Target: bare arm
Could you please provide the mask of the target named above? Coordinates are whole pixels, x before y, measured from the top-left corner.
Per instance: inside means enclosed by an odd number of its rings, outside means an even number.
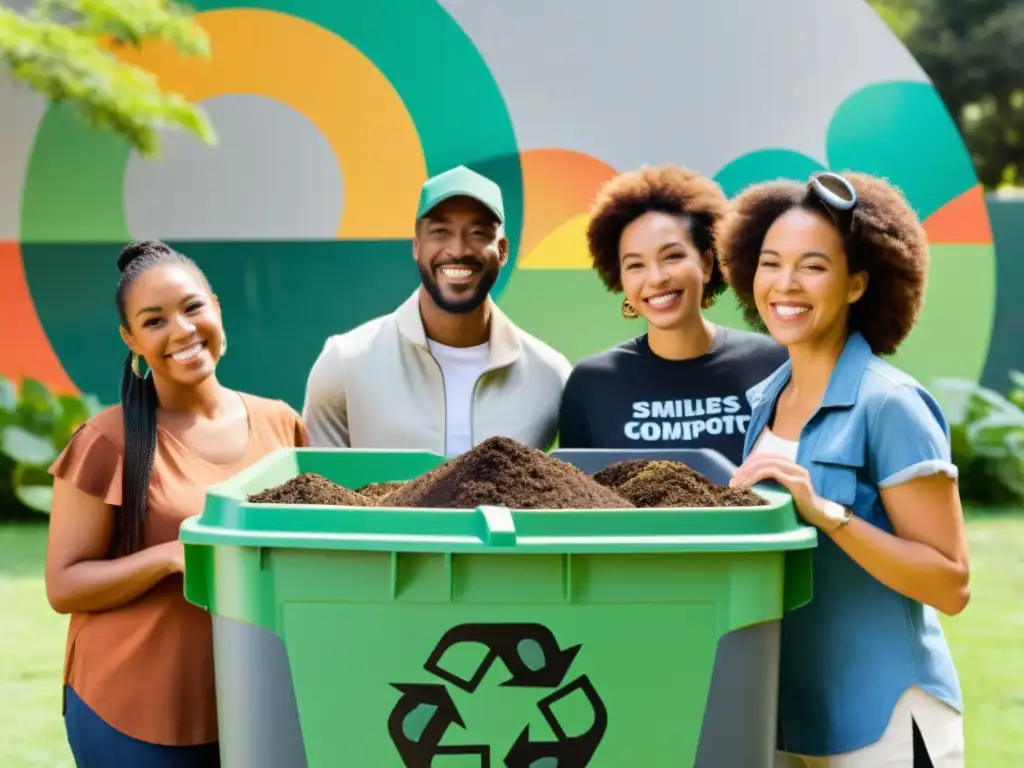
[[[892,525],[893,535],[857,517],[840,529],[811,484],[808,471],[784,457],[767,454],[752,454],[737,472],[731,484],[748,486],[771,477],[789,490],[801,516],[830,536],[845,553],[876,579],[898,593],[950,615],[960,614],[970,600],[969,563],[956,470],[951,460],[948,432],[944,415],[931,395],[917,386],[902,385],[869,395],[877,399],[867,405],[874,413],[868,433],[866,473],[877,483],[879,498]]]
[[[113,509],[103,501],[80,491],[68,482],[55,477],[46,556],[45,578],[48,601],[54,610],[63,614],[74,612],[98,612],[119,607],[136,599],[172,573],[183,571],[182,545],[177,540],[142,550],[131,555],[107,560],[106,555],[113,528]]]
[[[827,534],[859,565],[876,579],[895,591],[950,615],[962,612],[969,599],[969,565],[957,482],[945,474],[931,474],[880,490],[880,497],[893,525],[894,534],[887,533],[857,516],[837,531],[838,520],[830,515],[822,498],[815,492],[806,469],[785,457],[766,453],[752,455],[737,471],[729,485],[745,487],[773,478],[790,492],[801,517]]]
[[[951,615],[959,614],[970,601],[969,559],[957,482],[945,475],[939,474],[915,479],[894,487],[880,489],[881,500],[892,523],[895,535],[886,532],[857,517],[832,536],[837,545],[870,574],[894,591]]]

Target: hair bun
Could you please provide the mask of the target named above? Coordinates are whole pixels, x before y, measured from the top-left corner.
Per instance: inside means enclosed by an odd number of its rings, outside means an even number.
[[[147,254],[170,253],[169,247],[157,240],[147,239],[149,240],[137,240],[132,242],[121,251],[117,261],[117,266],[120,272],[124,272],[128,265],[138,258]]]

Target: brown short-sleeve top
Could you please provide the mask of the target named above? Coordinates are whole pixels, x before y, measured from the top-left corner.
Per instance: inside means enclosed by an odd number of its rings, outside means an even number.
[[[149,743],[184,746],[208,743],[218,739],[211,622],[207,612],[185,601],[181,574],[166,578],[148,592],[122,607],[98,613],[71,613],[63,679],[103,720],[124,734]],[[202,512],[207,487],[237,473],[278,448],[307,445],[306,431],[299,416],[286,403],[242,394],[249,415],[249,440],[241,460],[229,465],[213,465],[192,452],[170,433],[158,426],[157,443],[150,484],[144,546],[154,546],[177,538],[182,520]],[[121,407],[116,405],[98,414],[80,429],[51,467],[49,472],[113,506],[120,505],[124,438]]]

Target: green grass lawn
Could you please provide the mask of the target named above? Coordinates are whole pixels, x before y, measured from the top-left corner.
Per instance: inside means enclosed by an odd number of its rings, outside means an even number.
[[[967,708],[968,767],[975,768],[1010,768],[1019,764],[1024,735],[1024,606],[1018,597],[1024,585],[1024,516],[993,518],[972,518],[968,527],[972,549],[973,599],[965,613],[945,623],[962,679]],[[0,526],[0,683],[0,765],[4,768],[73,768],[60,719],[60,679],[67,619],[53,613],[46,604],[42,576],[46,529],[40,526]]]

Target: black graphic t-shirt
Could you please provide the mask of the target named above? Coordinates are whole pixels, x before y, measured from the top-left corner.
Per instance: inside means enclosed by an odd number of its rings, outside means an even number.
[[[741,464],[746,428],[752,413],[745,392],[775,371],[787,358],[787,352],[767,335],[717,326],[712,346],[706,355],[688,360],[669,360],[656,356],[649,347],[646,334],[614,348],[583,359],[574,368],[566,384],[561,404],[559,446],[563,448],[672,449],[676,448],[715,449],[736,465]]]

